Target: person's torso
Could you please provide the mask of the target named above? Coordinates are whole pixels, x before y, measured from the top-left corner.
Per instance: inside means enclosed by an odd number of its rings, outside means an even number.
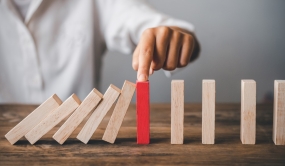
[[[94,0],[89,0],[81,1],[75,0],[61,1],[50,1],[32,0],[29,8],[24,19],[20,15],[12,2],[8,0],[2,0],[0,8],[0,92],[0,102],[5,103],[9,102],[30,103],[40,103],[54,93],[58,94],[62,101],[75,92],[81,99],[89,93],[94,86],[98,85],[99,73],[101,62],[101,56],[105,48],[103,38],[100,32],[99,21],[98,15],[96,11],[96,4]]]

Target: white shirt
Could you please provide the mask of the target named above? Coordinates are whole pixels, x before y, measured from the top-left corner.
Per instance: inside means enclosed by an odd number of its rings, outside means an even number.
[[[24,20],[25,18],[27,13],[31,2],[31,0],[13,0],[13,1],[21,15]]]
[[[178,26],[193,32],[194,28],[192,24],[177,19],[173,19],[165,15],[160,13],[151,7],[145,2],[140,0],[58,0],[54,1],[46,0],[31,0],[26,16],[24,20],[11,0],[0,0],[0,103],[41,103],[55,92],[63,101],[74,92],[82,99],[95,87],[99,87],[100,73],[102,55],[106,48],[123,52],[127,54],[131,54],[139,40],[140,36],[145,29],[162,25],[167,25]]]

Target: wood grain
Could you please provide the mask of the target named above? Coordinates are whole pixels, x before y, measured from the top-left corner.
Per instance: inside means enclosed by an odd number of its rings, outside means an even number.
[[[56,109],[52,112],[37,125],[30,131],[25,135],[25,138],[32,144],[34,144],[36,142],[44,135],[48,132],[54,127],[58,124],[65,118],[69,115],[79,106],[81,102],[79,98],[74,94],[73,94]]]
[[[132,98],[136,88],[136,84],[133,83],[126,80],[122,88],[120,96],[117,102],[113,112],[106,129],[103,136],[102,140],[106,141],[110,143],[114,143],[120,128]]]
[[[215,80],[203,80],[202,83],[202,143],[205,144],[214,144],[215,140]]]
[[[144,82],[141,82],[137,81],[136,86],[137,84],[137,89],[136,94],[137,100],[136,105],[137,103],[137,144],[149,144],[150,140],[150,100],[149,83],[148,81]]]
[[[87,118],[80,124],[63,145],[58,144],[52,137],[52,136],[62,124],[58,125],[45,135],[35,145],[30,145],[28,141],[22,138],[13,146],[5,139],[4,135],[32,111],[38,106],[34,105],[0,105],[0,165],[63,165],[234,165],[264,165],[285,166],[285,160],[284,154],[285,146],[275,146],[272,140],[273,108],[273,104],[257,104],[256,113],[256,143],[254,146],[241,144],[240,139],[240,103],[216,103],[216,122],[215,145],[205,145],[201,143],[202,123],[202,103],[188,103],[186,102],[184,106],[184,145],[170,145],[171,125],[171,103],[152,103],[150,106],[150,133],[151,137],[149,145],[142,146],[136,144],[136,104],[130,104],[127,112],[117,137],[114,145],[101,140],[112,113],[113,112],[109,111],[87,145],[81,143],[76,138],[87,119]]]
[[[87,144],[90,139],[107,113],[110,109],[120,94],[120,89],[115,86],[111,84],[105,93],[101,102],[92,114],[80,132],[77,136],[77,139],[86,144]]]
[[[171,85],[171,144],[183,144],[184,134],[183,135],[184,129],[184,80],[172,80]]]
[[[240,137],[242,144],[255,144],[256,138],[256,90],[256,82],[253,80],[241,80],[241,124]]]
[[[276,146],[277,145],[285,145],[285,80],[275,80],[274,85],[274,113],[273,118],[274,116],[273,123],[273,140]]]
[[[55,94],[54,94],[44,102],[26,117],[19,123],[8,132],[5,136],[8,141],[12,144],[16,143],[19,139],[20,139],[26,134],[33,128],[50,113],[53,111],[62,104],[62,102],[59,97]]]
[[[95,108],[99,103],[103,97],[103,96],[98,90],[94,88],[83,101],[80,105],[72,114],[66,121],[53,136],[53,137],[58,143],[63,144],[72,133],[84,119],[93,109],[93,112]]]

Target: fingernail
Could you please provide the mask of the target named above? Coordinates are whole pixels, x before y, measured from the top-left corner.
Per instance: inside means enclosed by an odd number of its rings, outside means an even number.
[[[147,76],[144,74],[140,74],[138,78],[138,81],[147,81]]]

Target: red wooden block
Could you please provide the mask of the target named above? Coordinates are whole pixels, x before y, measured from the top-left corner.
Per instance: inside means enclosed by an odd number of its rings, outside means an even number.
[[[150,99],[149,92],[149,83],[148,81],[144,82],[137,81],[137,87],[136,91],[137,97],[136,95],[137,104],[136,102],[137,110],[137,144],[149,144],[150,140],[150,112],[149,97]]]

